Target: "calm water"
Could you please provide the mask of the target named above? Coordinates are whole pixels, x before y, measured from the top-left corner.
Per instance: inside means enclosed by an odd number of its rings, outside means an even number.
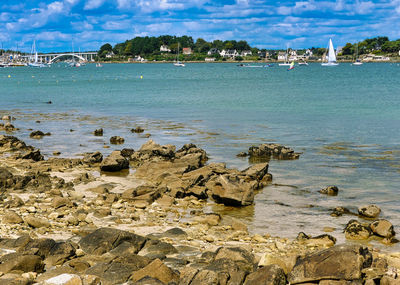
[[[18,119],[13,123],[22,130],[14,134],[42,149],[49,157],[53,150],[60,150],[64,156],[78,155],[86,151],[99,150],[106,154],[112,150],[102,148],[111,135],[125,136],[125,147],[137,148],[147,140],[129,132],[130,128],[140,125],[159,143],[173,143],[179,147],[184,143],[193,142],[207,150],[212,161],[224,161],[231,167],[244,168],[248,166],[247,160],[234,157],[238,152],[247,150],[249,146],[269,142],[281,143],[303,153],[298,161],[270,161],[270,168],[275,184],[266,188],[256,196],[256,206],[229,213],[247,220],[253,232],[293,237],[300,231],[315,235],[323,233],[323,227],[328,226],[336,228],[333,235],[343,242],[342,228],[352,217],[331,218],[330,208],[341,205],[354,209],[363,204],[374,203],[383,208],[382,216],[395,223],[396,231],[400,232],[400,204],[398,200],[400,165],[400,69],[399,64],[373,63],[356,66],[343,63],[336,67],[322,67],[318,64],[296,68],[288,73],[285,67],[255,68],[242,68],[228,64],[188,64],[183,68],[177,68],[170,64],[109,64],[100,69],[91,64],[80,68],[68,68],[61,65],[41,69],[21,68],[0,69],[0,114],[12,113]],[[317,192],[320,188],[333,184],[341,189],[338,197],[326,197]],[[29,139],[30,128],[50,131],[53,135],[38,141]],[[91,132],[99,127],[105,128],[105,137],[92,137]]]

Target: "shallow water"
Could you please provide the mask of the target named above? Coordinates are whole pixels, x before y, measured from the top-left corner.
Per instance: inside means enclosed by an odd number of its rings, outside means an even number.
[[[187,64],[185,68],[177,68],[170,64],[108,64],[96,69],[93,64],[78,68],[70,68],[60,65],[40,69],[24,68],[12,68],[0,69],[0,114],[12,113],[17,119],[13,124],[21,129],[15,135],[40,148],[50,157],[54,150],[60,150],[63,156],[75,156],[87,151],[99,150],[106,153],[123,146],[103,147],[114,134],[125,137],[124,147],[138,148],[148,139],[140,135],[130,133],[131,128],[141,126],[159,143],[172,143],[179,147],[190,141],[205,149],[213,161],[227,162],[228,166],[243,169],[249,165],[247,159],[236,158],[236,154],[260,143],[279,142],[303,153],[297,161],[270,161],[270,171],[274,177],[273,185],[267,187],[256,196],[256,206],[228,213],[246,219],[252,232],[293,237],[300,231],[315,235],[323,233],[323,227],[330,226],[336,228],[333,235],[343,242],[342,228],[353,216],[334,218],[329,215],[332,208],[339,205],[355,209],[363,204],[374,203],[382,208],[382,217],[390,220],[398,232],[400,228],[400,205],[398,198],[400,163],[400,68],[399,64],[373,63],[356,66],[344,63],[336,67],[321,67],[318,63],[288,71],[284,67],[256,68],[243,68],[228,64]],[[336,198],[319,195],[318,190],[331,184],[339,186],[340,192]],[[52,132],[52,136],[37,140],[29,139],[30,129]],[[94,137],[91,133],[101,126],[105,131],[104,137]],[[227,211],[216,206],[215,211]]]

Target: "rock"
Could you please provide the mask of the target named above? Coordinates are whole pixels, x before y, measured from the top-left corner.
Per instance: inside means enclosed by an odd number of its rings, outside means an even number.
[[[244,283],[244,285],[285,285],[286,283],[286,276],[282,268],[281,268],[277,265],[270,265],[261,268],[254,272],[248,275]]]
[[[236,155],[238,157],[247,157],[248,154],[245,152],[241,152]]]
[[[372,264],[372,256],[368,249],[358,245],[339,245],[312,254],[298,260],[292,271],[288,275],[288,281],[291,284],[296,284],[308,282],[314,282],[322,280],[357,280],[362,278],[362,269],[368,267]]]
[[[64,197],[60,197],[56,196],[58,197],[54,197],[52,203],[53,208],[56,209],[64,206],[71,205],[72,203],[68,198]]]
[[[249,153],[250,158],[255,158],[253,157],[259,158],[263,157],[268,158],[272,157],[276,159],[286,160],[293,159],[298,159],[300,155],[300,153],[296,153],[291,149],[282,145],[278,144],[262,144],[258,146],[253,146],[249,148],[248,155]]]
[[[344,230],[345,234],[346,239],[360,240],[367,239],[371,236],[372,233],[370,227],[362,224],[356,220],[350,220],[346,226]]]
[[[51,248],[49,252],[45,261],[46,266],[49,267],[63,264],[65,262],[70,259],[70,258],[75,256],[76,250],[74,245],[67,241],[68,242],[56,242]]]
[[[48,133],[43,133],[42,131],[38,130],[39,131],[34,131],[30,133],[30,137],[36,139],[40,139],[44,136],[49,136],[52,134]]]
[[[5,211],[5,213],[2,219],[3,223],[14,224],[18,224],[23,223],[23,221],[21,217],[13,211],[9,210],[7,211]]]
[[[327,187],[320,190],[318,191],[322,194],[325,194],[329,196],[337,196],[339,191],[338,187],[336,186],[327,186]]]
[[[20,158],[25,159],[32,159],[34,161],[43,161],[45,156],[41,155],[40,150],[36,149],[32,149],[34,150],[29,150],[20,157]]]
[[[178,282],[180,276],[171,269],[164,264],[161,260],[157,259],[155,259],[155,260],[145,267],[133,273],[130,279],[134,282],[138,281],[143,278],[145,277],[149,277],[154,278],[159,280],[165,284],[167,284],[170,282]]]
[[[342,216],[344,214],[352,214],[349,209],[348,209],[344,207],[338,206],[340,207],[335,207],[332,212],[331,215],[331,216],[336,217]]]
[[[124,169],[128,169],[129,167],[129,162],[126,158],[121,155],[120,151],[114,151],[105,159],[104,159],[99,168],[103,171],[115,172]]]
[[[227,175],[221,175],[211,178],[206,184],[207,189],[211,192],[211,196],[217,203],[221,203],[228,206],[244,206],[251,205],[254,200],[254,187],[248,183],[243,182],[236,176],[225,174]]]
[[[8,121],[12,119],[13,118],[9,115],[6,115],[2,116],[2,118],[3,121]]]
[[[276,256],[269,253],[264,253],[266,254],[263,254],[258,264],[258,267],[263,267],[271,265],[277,265],[283,269],[286,275],[287,274],[293,269],[293,268],[298,258],[298,255],[294,255]]]
[[[123,144],[125,140],[123,140],[125,139],[119,136],[114,136],[110,138],[110,143],[113,144]]]
[[[69,274],[65,273],[48,279],[43,282],[43,285],[81,285],[83,284],[81,279],[78,275],[74,274]]]
[[[300,243],[305,244],[309,246],[320,247],[318,246],[329,247],[334,246],[336,242],[336,238],[330,235],[326,234],[321,235],[314,237],[310,237],[307,235],[303,233],[299,233],[297,239]]]
[[[268,174],[268,170],[269,164],[267,163],[260,163],[253,165],[242,171],[242,173],[246,176],[245,179],[245,180],[250,181],[255,180],[260,181]]]
[[[43,271],[44,265],[40,257],[36,255],[21,255],[16,253],[12,253],[1,257],[0,272],[7,273],[11,271],[33,272],[37,272],[39,273]]]
[[[88,254],[100,255],[109,251],[115,248],[123,242],[127,242],[131,244],[135,249],[135,254],[141,250],[146,241],[146,238],[129,232],[116,229],[108,228],[101,228],[96,230],[90,234],[81,239],[79,243],[84,252]]]
[[[135,133],[143,133],[144,131],[144,129],[139,126],[130,130],[132,131],[130,132]]]
[[[374,218],[378,217],[381,211],[381,210],[378,206],[374,205],[365,205],[367,206],[362,206],[358,208],[358,212],[361,216],[369,218]]]
[[[207,224],[211,226],[215,226],[218,225],[221,220],[221,216],[218,214],[211,213],[207,214],[195,217],[193,220],[194,221],[199,222],[197,223]]]
[[[175,150],[176,150],[175,146],[171,145],[166,145],[162,146],[158,144],[156,144],[153,140],[149,140],[149,141],[142,145],[139,151],[142,154],[146,154],[152,156],[159,156],[167,158],[173,158],[175,155]]]
[[[0,189],[8,188],[13,186],[14,184],[13,175],[7,168],[1,167],[0,168]]]
[[[134,270],[136,270],[135,266],[129,264],[125,264],[118,262],[113,261],[112,263],[106,262],[100,262],[89,268],[85,272],[85,274],[94,275],[99,277],[103,281],[99,284],[121,284],[127,281],[131,275]]]
[[[50,227],[50,225],[49,221],[45,219],[32,216],[26,216],[25,218],[24,216],[24,221],[30,226],[34,228],[49,227]]]
[[[248,228],[246,224],[238,219],[234,218],[229,219],[232,221],[228,222],[228,225],[229,223],[234,231],[239,231],[248,232]]]
[[[380,219],[380,220],[375,221],[370,224],[370,227],[373,233],[377,235],[382,237],[389,238],[393,237],[395,234],[395,230],[394,232],[393,226],[389,221],[384,219]]]
[[[56,156],[58,156],[62,153],[59,151],[53,151],[53,155]]]
[[[395,279],[391,277],[387,276],[383,276],[380,281],[380,285],[400,285],[400,279]]]
[[[98,150],[97,152],[91,153],[85,153],[83,158],[83,162],[90,164],[94,163],[98,163],[102,162],[103,158],[103,156]]]
[[[103,130],[101,127],[100,129],[96,129],[94,132],[94,135],[97,136],[103,136]]]
[[[28,147],[24,142],[13,136],[10,136],[0,135],[0,147],[4,149],[2,150],[9,150],[14,151],[16,150],[29,149],[33,147]]]
[[[121,150],[121,155],[124,157],[128,158],[135,152],[134,149],[129,148],[125,148]]]
[[[145,245],[138,254],[138,255],[145,256],[150,256],[159,254],[164,256],[169,254],[178,253],[177,249],[172,245],[170,243],[162,242],[158,240],[148,240]]]
[[[230,248],[222,247],[217,250],[216,255],[214,259],[215,261],[221,259],[227,259],[231,260],[236,263],[235,264],[239,266],[239,268],[247,272],[253,272],[256,266],[255,259],[254,255],[243,248],[237,247]]]
[[[183,230],[179,228],[172,228],[159,235],[162,237],[175,238],[182,239],[186,239],[187,235],[187,233]]]

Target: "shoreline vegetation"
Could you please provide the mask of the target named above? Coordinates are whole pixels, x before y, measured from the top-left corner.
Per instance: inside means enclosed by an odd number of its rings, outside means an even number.
[[[392,223],[379,217],[382,210],[374,205],[359,205],[357,213],[342,207],[332,208],[331,217],[346,216],[350,219],[343,232],[348,242],[338,245],[328,229],[321,235],[312,237],[301,231],[295,239],[250,233],[245,223],[239,219],[212,212],[210,206],[218,204],[232,211],[253,205],[255,195],[273,180],[267,159],[288,160],[301,159],[301,154],[288,147],[266,143],[251,147],[237,156],[249,156],[254,162],[246,170],[228,169],[224,163],[208,163],[206,151],[189,142],[178,149],[173,145],[160,145],[150,139],[137,150],[122,147],[126,139],[118,136],[111,137],[108,143],[122,146],[106,157],[99,151],[83,154],[78,158],[59,158],[60,152],[53,152],[53,156],[46,158],[41,154],[41,150],[27,144],[18,138],[18,119],[11,114],[4,114],[0,128],[0,180],[1,198],[0,281],[9,284],[177,284],[187,285],[208,284],[282,285],[289,284],[398,284],[400,271],[400,253],[380,250],[368,243],[376,240],[387,246],[397,242]],[[318,192],[327,197],[341,195],[337,186],[328,186]],[[29,136],[38,141],[52,134],[34,130]],[[132,126],[131,134],[144,135],[146,130],[140,126]],[[104,129],[93,130],[93,137],[103,137]]]

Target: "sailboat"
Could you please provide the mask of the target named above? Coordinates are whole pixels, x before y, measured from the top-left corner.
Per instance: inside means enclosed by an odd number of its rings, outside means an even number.
[[[357,42],[356,49],[356,61],[351,64],[354,65],[361,65],[363,64],[359,58],[358,60],[358,44]]]
[[[178,42],[177,57],[176,62],[174,62],[174,66],[183,67],[185,66],[185,64],[179,61],[179,42]]]
[[[71,67],[80,67],[81,65],[79,61],[77,62],[75,61],[75,57],[74,48],[73,41],[72,43],[72,62],[68,65]]]
[[[336,61],[336,57],[335,52],[331,38],[329,41],[328,56],[328,62],[325,62],[320,65],[325,66],[336,66],[339,64]]]
[[[33,67],[37,67],[41,68],[43,67],[47,67],[47,65],[38,62],[38,54],[36,50],[36,45],[34,40],[32,47],[31,52],[30,62],[28,62],[28,66]]]
[[[289,61],[289,48],[287,48],[285,55],[285,61],[283,63],[279,63],[279,66],[290,66],[291,64]]]
[[[288,69],[289,72],[291,70],[294,69],[295,65],[294,61],[292,61],[289,68]]]

